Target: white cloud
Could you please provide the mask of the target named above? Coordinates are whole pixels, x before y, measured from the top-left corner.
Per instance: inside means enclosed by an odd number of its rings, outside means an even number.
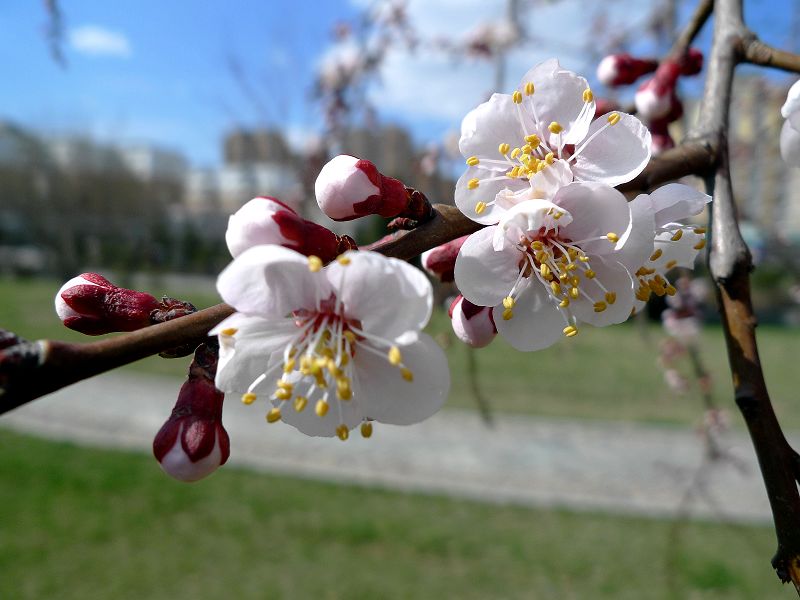
[[[95,57],[103,56],[121,58],[129,58],[132,54],[131,44],[124,34],[94,25],[84,25],[71,30],[69,34],[69,43],[74,50],[82,54]]]

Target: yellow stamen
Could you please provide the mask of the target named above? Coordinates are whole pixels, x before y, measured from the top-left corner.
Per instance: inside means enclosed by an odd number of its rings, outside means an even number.
[[[341,400],[350,400],[352,397],[352,391],[350,383],[346,378],[342,378],[337,380],[337,398]]]
[[[594,303],[593,308],[594,308],[594,312],[598,313],[602,312],[606,310],[607,306],[605,302],[599,301],[601,302],[598,302]]]
[[[533,148],[537,148],[540,144],[540,139],[538,135],[534,134],[530,134],[525,137],[525,141]]]
[[[588,279],[593,279],[596,277],[596,273],[592,270],[590,269],[586,271],[585,270],[584,276]]]
[[[502,314],[502,318],[507,321],[513,318],[513,310],[511,309],[504,309],[503,313]]]
[[[467,187],[470,191],[471,190],[478,188],[480,183],[478,178],[471,178],[467,183]]]
[[[570,305],[570,301],[569,297],[564,297],[558,305],[559,308],[566,308]]]
[[[605,237],[610,241],[613,243],[615,243],[619,241],[619,237],[616,233],[610,232],[608,233],[607,233]]]
[[[607,303],[612,305],[615,303],[617,296],[615,292],[606,292],[605,295],[605,299]]]
[[[363,438],[370,438],[373,432],[373,427],[371,422],[363,422],[360,427],[360,431]]]
[[[302,412],[306,407],[308,403],[308,399],[303,396],[297,396],[294,400],[294,408],[296,412]]]
[[[675,295],[677,291],[675,287],[669,284],[666,288],[666,292],[668,296],[673,296]]]
[[[575,326],[569,325],[563,329],[563,334],[567,337],[574,337],[578,332],[577,328]]]
[[[551,273],[551,269],[548,265],[544,263],[540,265],[540,270],[542,277],[547,278],[549,277]]]
[[[517,104],[520,104],[522,101],[522,94],[518,90],[513,92],[512,97],[512,101]]]
[[[255,393],[248,392],[248,393],[243,394],[242,399],[241,399],[244,404],[249,405],[253,403],[256,399],[257,397]]]
[[[677,265],[677,261],[675,260],[670,260],[665,264],[665,268],[669,270],[670,269],[671,269]]]
[[[661,257],[663,253],[662,249],[656,249],[650,257],[650,261],[655,261],[659,259]]]
[[[706,244],[706,240],[705,239],[701,239],[697,244],[693,246],[694,249],[699,250],[703,249],[704,248]]]
[[[236,334],[238,330],[237,328],[227,328],[223,330],[222,329],[221,334],[225,336],[232,336]]]
[[[550,284],[553,294],[557,296],[561,294],[561,287],[558,281],[552,281]]]
[[[392,346],[389,351],[387,356],[390,363],[394,366],[399,365],[402,361],[402,356],[400,350],[397,346]]]
[[[503,143],[499,144],[498,149],[499,153],[504,156],[510,151],[510,145],[507,143]]]
[[[515,300],[511,296],[507,296],[502,301],[504,308],[509,309],[514,307],[515,305]]]
[[[512,150],[510,155],[512,159],[516,159],[520,156],[521,152],[520,148],[517,147]]]
[[[614,125],[618,123],[619,122],[621,117],[618,113],[615,112],[608,115],[607,120],[610,125]]]
[[[404,380],[410,382],[414,381],[413,380],[413,373],[410,369],[403,367],[405,368],[401,368],[401,374]]]
[[[693,229],[694,233],[699,234],[705,234],[707,230],[706,229],[705,227],[698,227]]]
[[[311,272],[319,272],[322,268],[323,264],[321,259],[318,256],[312,255],[308,257],[308,267]]]
[[[290,399],[292,395],[291,391],[282,388],[275,391],[275,398],[284,401]]]
[[[559,123],[555,121],[552,121],[548,127],[548,129],[551,133],[556,134],[557,134],[563,131],[563,126]]]
[[[477,166],[480,162],[477,156],[471,156],[466,160],[466,164],[469,166]]]
[[[533,149],[529,144],[525,144],[522,148],[522,153],[526,155],[530,155],[532,153]]]
[[[281,412],[279,408],[273,408],[269,410],[266,416],[267,423],[273,423],[281,419]]]
[[[480,215],[481,214],[486,210],[487,206],[486,202],[481,201],[476,204],[475,209],[476,214]]]
[[[531,82],[527,82],[524,88],[526,96],[530,96],[534,94],[535,88],[533,83]]]
[[[289,373],[293,371],[296,364],[296,362],[294,358],[289,358],[287,362],[284,365],[283,370],[285,373]]]
[[[343,441],[347,440],[349,436],[349,432],[347,426],[341,423],[336,429],[336,434],[339,439]]]
[[[347,266],[351,263],[351,259],[350,258],[343,255],[339,255],[336,260],[339,264],[343,266]],[[330,335],[327,331],[324,333],[328,333],[328,339],[330,339]]]
[[[682,237],[683,233],[683,229],[678,229],[675,233],[671,238],[672,241],[679,241]]]
[[[579,289],[576,287],[572,287],[569,292],[570,296],[574,299],[578,299],[580,294]]]
[[[584,90],[582,95],[584,102],[588,103],[592,101],[594,99],[593,94],[590,88],[586,88],[588,89]]]
[[[323,417],[328,413],[329,405],[325,400],[321,399],[317,401],[315,408],[315,412],[318,417]]]

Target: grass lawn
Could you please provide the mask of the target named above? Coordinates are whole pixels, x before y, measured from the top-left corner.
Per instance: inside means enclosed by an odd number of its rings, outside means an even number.
[[[489,505],[429,496],[394,493],[224,469],[207,480],[193,485],[179,484],[163,476],[151,457],[49,442],[0,429],[0,599],[81,599],[360,598],[604,598],[623,599],[696,598],[789,598],[794,592],[779,585],[768,563],[776,542],[770,528],[691,523],[682,529],[680,546],[669,546],[670,522]]]
[[[701,417],[701,402],[696,392],[677,397],[664,385],[661,371],[656,363],[658,342],[662,336],[660,327],[653,325],[646,329],[647,340],[633,323],[600,329],[584,326],[578,336],[537,353],[519,353],[498,338],[490,347],[475,352],[482,388],[494,410],[571,418],[605,419],[671,423],[694,423]],[[63,328],[54,312],[51,301],[60,284],[53,281],[0,279],[0,325],[30,339],[49,338],[86,342],[86,337]],[[796,393],[795,357],[800,355],[800,330],[772,326],[759,328],[761,355],[772,397],[780,418],[787,428],[800,430],[800,405]],[[448,348],[453,384],[449,402],[450,406],[475,407],[475,402],[467,375],[469,350],[451,336],[447,317],[438,311],[429,329],[431,333],[451,342]],[[741,423],[732,402],[732,390],[721,328],[708,326],[702,338],[702,355],[714,379],[714,394],[718,404],[731,410],[735,426]],[[141,361],[127,368],[184,377],[187,360],[164,360],[156,357]],[[190,293],[185,298],[200,307],[210,306],[218,301],[212,289],[205,293]],[[179,294],[176,290],[147,289],[156,296],[164,292]]]

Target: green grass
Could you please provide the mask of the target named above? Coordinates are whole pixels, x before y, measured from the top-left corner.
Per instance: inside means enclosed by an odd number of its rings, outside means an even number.
[[[684,526],[678,551],[667,554],[670,522],[488,505],[428,496],[394,493],[257,474],[226,468],[199,484],[184,485],[165,478],[150,457],[49,442],[0,430],[0,599],[68,599],[285,598],[610,598],[617,599],[790,597],[793,592],[781,588],[768,563],[776,542],[769,528],[693,523]]]
[[[702,413],[700,399],[696,392],[677,397],[664,385],[661,371],[656,363],[658,342],[663,337],[659,326],[653,325],[646,329],[646,340],[634,323],[599,329],[584,326],[577,337],[563,341],[548,349],[533,353],[518,353],[499,338],[490,346],[475,353],[482,389],[495,410],[557,417],[622,420],[683,424],[697,422]],[[54,281],[0,279],[0,325],[30,339],[49,338],[86,342],[86,337],[63,328],[53,311],[52,299],[59,286]],[[759,328],[760,351],[774,405],[783,424],[790,429],[800,429],[800,402],[796,401],[796,356],[800,355],[800,332],[795,329],[768,326]],[[467,374],[467,347],[454,341],[446,316],[440,312],[435,315],[429,331],[447,344],[453,383],[449,405],[472,408],[475,404]],[[735,412],[721,327],[707,327],[702,338],[702,356],[713,376],[715,398],[718,404]],[[184,376],[188,361],[180,359],[168,361],[154,357],[126,367],[137,371]],[[218,301],[212,290],[202,293],[190,293],[185,297],[200,307],[210,306]],[[156,296],[166,292],[179,295],[177,290],[147,289]],[[732,422],[738,426],[741,421],[735,414]]]

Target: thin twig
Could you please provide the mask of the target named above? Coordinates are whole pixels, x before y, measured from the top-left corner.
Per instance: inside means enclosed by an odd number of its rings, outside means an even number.
[[[751,64],[779,69],[790,72],[796,73],[800,73],[800,55],[777,49],[762,42],[754,36],[749,36],[749,39],[743,39],[739,51],[744,61]]]
[[[688,49],[705,24],[712,13],[714,4],[713,0],[701,0],[696,7],[689,21],[679,37],[675,41],[668,55],[674,58],[681,57]]]

